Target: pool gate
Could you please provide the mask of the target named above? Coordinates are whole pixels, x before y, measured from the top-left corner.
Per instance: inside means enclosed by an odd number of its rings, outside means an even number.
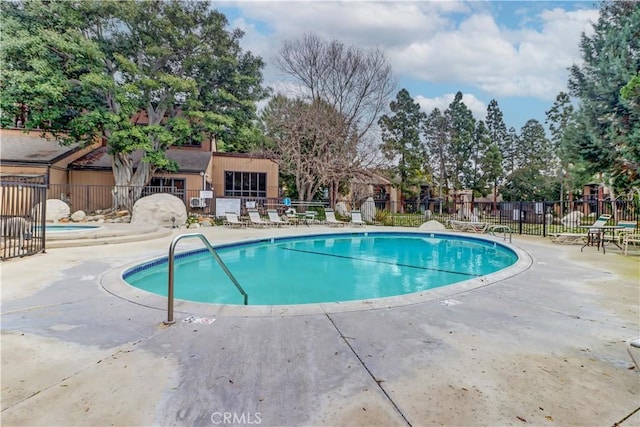
[[[46,177],[42,175],[5,175],[0,178],[0,260],[37,254],[45,251],[46,194],[47,190]]]

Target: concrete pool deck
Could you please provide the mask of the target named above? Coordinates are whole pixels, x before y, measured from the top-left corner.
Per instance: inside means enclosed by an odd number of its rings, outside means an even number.
[[[79,247],[49,248],[48,253],[2,262],[2,332],[1,421],[3,426],[50,425],[192,426],[237,425],[293,426],[341,425],[505,425],[596,426],[640,424],[640,377],[626,351],[625,340],[640,336],[640,256],[637,250],[626,257],[609,247],[606,256],[590,247],[556,245],[543,238],[514,236],[512,244],[530,254],[532,265],[515,276],[484,286],[390,307],[371,305],[364,310],[330,311],[249,315],[225,310],[187,322],[188,310],[176,312],[176,324],[165,326],[166,312],[107,292],[114,279],[127,265],[166,255],[173,236],[193,231],[182,229],[150,240]],[[333,228],[315,226],[294,228],[231,230],[221,227],[199,229],[213,244],[288,234],[335,232]],[[178,250],[201,246],[196,240],[185,240]]]

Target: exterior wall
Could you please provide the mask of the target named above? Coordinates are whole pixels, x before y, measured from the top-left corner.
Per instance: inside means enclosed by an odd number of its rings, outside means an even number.
[[[72,185],[94,185],[113,186],[115,183],[113,175],[111,171],[83,170],[71,170],[69,182]],[[156,173],[154,177],[162,177],[178,179],[185,179],[185,187],[189,190],[201,190],[203,185],[202,175],[198,174],[170,173]],[[205,177],[206,183],[210,184],[211,180],[210,177]],[[211,176],[210,169],[209,167],[207,175]]]
[[[69,170],[69,185],[86,185],[109,186],[113,186],[115,182],[112,171],[108,170]]]
[[[171,173],[157,173],[153,176],[157,178],[185,179],[185,190],[202,190],[202,177],[198,174]]]
[[[277,164],[270,160],[262,158],[253,158],[245,155],[213,153],[213,162],[212,183],[216,197],[224,197],[224,180],[226,171],[245,172],[265,172],[267,181],[267,198],[279,198],[279,169]]]
[[[68,200],[73,209],[82,209],[92,212],[98,209],[107,209],[111,207],[112,201],[112,193],[115,182],[111,171],[103,170],[70,170],[70,187],[64,187],[65,194],[59,197]],[[203,189],[203,177],[198,173],[158,173],[153,176],[159,178],[185,179],[185,186],[183,194],[174,194],[182,198],[187,206],[190,199],[199,195],[199,190]],[[211,167],[210,163],[205,181],[205,185],[210,185]],[[92,186],[91,194],[82,194],[83,189],[87,186]]]
[[[48,167],[45,165],[35,165],[31,166],[13,165],[2,165],[0,168],[0,173],[8,175],[48,175]]]
[[[50,167],[49,170],[48,184],[66,184],[68,181],[68,172],[66,168]]]

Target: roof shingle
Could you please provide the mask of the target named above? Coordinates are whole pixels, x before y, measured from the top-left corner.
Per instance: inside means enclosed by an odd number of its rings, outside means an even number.
[[[81,148],[79,144],[75,144],[64,146],[54,139],[46,139],[39,135],[26,133],[18,135],[0,132],[0,159],[4,162],[23,162],[49,164],[53,163],[76,151]]]
[[[196,173],[206,170],[211,159],[211,152],[171,149],[166,151],[167,158],[177,162],[179,166],[179,172],[187,173],[191,172]],[[111,161],[107,153],[107,147],[99,147],[99,148],[76,160],[69,165],[70,169],[111,169]],[[143,152],[139,150],[131,153],[134,170],[139,165]]]

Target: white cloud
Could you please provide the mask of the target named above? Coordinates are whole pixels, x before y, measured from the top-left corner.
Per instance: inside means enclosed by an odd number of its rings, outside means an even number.
[[[450,103],[454,100],[455,94],[449,93],[444,95],[433,98],[428,98],[421,95],[416,96],[414,99],[420,106],[423,112],[424,112],[428,115],[437,107],[442,113],[449,107]],[[462,101],[473,114],[474,117],[478,120],[485,120],[487,105],[472,94],[463,94]]]
[[[268,65],[264,73],[266,83],[270,84],[281,78],[273,66],[273,58],[284,40],[296,40],[306,32],[312,32],[326,39],[337,39],[348,45],[354,45],[364,49],[381,48],[385,51],[396,75],[430,83],[441,83],[450,86],[476,87],[490,97],[516,96],[552,100],[560,90],[566,90],[567,68],[579,59],[578,45],[581,32],[591,32],[591,23],[598,18],[598,9],[568,10],[559,7],[545,9],[534,2],[521,2],[509,21],[497,20],[496,8],[504,6],[500,3],[425,1],[403,2],[386,1],[382,2],[359,1],[355,2],[315,1],[282,2],[261,1],[245,2],[216,2],[216,6],[232,5],[242,11],[243,18],[232,22],[232,26],[242,28],[247,33],[242,42],[244,48],[262,56]],[[428,97],[434,93],[421,93]]]
[[[540,30],[530,29],[507,30],[498,26],[493,17],[485,13],[470,16],[454,30],[438,32],[430,38],[411,43],[392,57],[392,63],[414,77],[432,82],[453,83],[460,82],[477,87],[492,96],[528,96],[549,100],[554,99],[558,92],[566,88],[567,68],[579,60],[578,42],[582,31],[588,32],[590,28],[589,20],[598,16],[596,11],[567,12],[561,9],[540,13],[542,25]]]

